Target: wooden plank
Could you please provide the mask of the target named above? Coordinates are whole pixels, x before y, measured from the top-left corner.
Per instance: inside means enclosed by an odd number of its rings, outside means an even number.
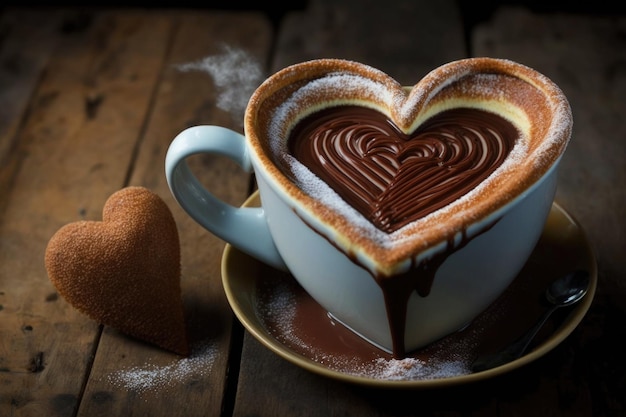
[[[20,159],[18,155],[17,134],[20,124],[24,120],[27,106],[55,46],[63,35],[60,29],[64,18],[69,18],[58,11],[36,11],[17,9],[10,9],[0,16],[0,33],[2,37],[0,45],[0,114],[0,213],[5,205],[7,196]]]
[[[171,49],[165,62],[130,180],[130,185],[142,185],[158,193],[171,208],[178,226],[181,244],[182,288],[192,352],[191,357],[183,358],[136,343],[132,343],[111,331],[104,331],[79,413],[80,416],[152,415],[219,416],[224,402],[226,378],[230,366],[229,357],[233,316],[225,297],[221,283],[220,264],[224,243],[194,222],[176,203],[168,190],[164,173],[165,154],[172,139],[187,126],[202,124],[217,124],[240,131],[247,98],[242,79],[230,83],[228,91],[222,89],[222,77],[247,74],[253,89],[262,80],[252,70],[266,68],[271,38],[271,26],[263,15],[255,13],[236,13],[204,11],[176,11],[168,13],[172,27]],[[248,194],[250,176],[229,160],[206,156],[191,158],[192,169],[209,189],[231,204],[240,205]],[[212,66],[206,70],[181,71],[182,64],[195,64],[202,61]],[[242,93],[243,102],[220,102],[233,92]],[[241,53],[254,62],[253,68],[246,68]]]
[[[315,58],[340,58],[356,60],[383,70],[405,85],[413,85],[429,71],[447,62],[466,57],[461,16],[456,3],[452,1],[397,1],[383,4],[374,0],[361,1],[351,0],[336,2],[325,0],[310,0],[304,11],[287,13],[282,24],[272,68],[275,71],[291,64]]]
[[[600,263],[600,287],[596,301],[581,327],[551,354],[526,367],[496,379],[457,388],[421,391],[382,391],[356,387],[314,375],[276,356],[246,333],[236,398],[231,398],[229,380],[238,369],[230,356],[233,321],[219,282],[219,264],[223,243],[194,223],[173,200],[164,183],[163,158],[170,140],[184,127],[200,123],[213,123],[240,129],[241,114],[216,105],[223,92],[218,83],[200,72],[181,72],[176,66],[210,56],[225,58],[225,45],[246,50],[265,68],[272,36],[267,22],[260,15],[168,10],[164,12],[124,9],[101,14],[90,11],[63,10],[50,13],[47,21],[35,10],[4,10],[1,23],[0,60],[12,56],[28,65],[13,74],[9,65],[1,68],[0,82],[12,103],[0,117],[0,170],[0,277],[0,415],[228,415],[234,401],[234,415],[336,415],[385,416],[427,414],[445,416],[540,415],[620,415],[624,413],[624,283],[623,236],[626,195],[621,185],[626,179],[624,133],[622,122],[624,87],[624,18],[532,13],[516,8],[502,8],[474,32],[473,53],[511,58],[539,69],[557,82],[572,101],[575,119],[574,139],[563,161],[557,199],[580,220],[594,244]],[[103,203],[111,193],[128,184],[148,186],[164,198],[174,214],[181,237],[183,293],[194,354],[188,361],[131,339],[107,327],[102,333],[98,325],[73,309],[55,293],[42,265],[46,241],[63,224],[80,219],[99,219]],[[409,85],[441,63],[466,56],[456,2],[396,2],[383,8],[368,2],[314,0],[305,12],[290,14],[282,25],[272,71],[302,60],[327,56],[354,59],[370,63]],[[202,156],[193,160],[193,167],[212,190],[235,205],[247,194],[248,177],[230,162]],[[41,22],[41,26],[19,35],[19,22]],[[19,37],[33,46],[32,52],[19,51]],[[464,398],[462,406],[449,398]]]
[[[455,1],[424,2],[388,2],[383,5],[374,1],[347,1],[339,2],[317,0],[310,1],[306,10],[288,14],[281,26],[273,66],[274,71],[290,64],[310,59],[328,57],[358,60],[383,70],[404,84],[412,85],[429,71],[448,61],[465,57],[465,47],[460,16]],[[413,414],[421,400],[413,400],[414,393],[398,399],[398,403],[374,402],[370,391],[357,389],[327,378],[323,378],[301,369],[270,352],[246,333],[234,416],[313,416],[346,415],[371,416]]]
[[[475,29],[472,44],[476,54],[510,58],[526,64],[546,74],[561,87],[571,103],[574,119],[572,140],[563,158],[559,173],[557,199],[575,216],[587,233],[597,255],[600,282],[596,298],[587,317],[565,345],[569,347],[566,358],[550,355],[556,368],[554,379],[546,381],[522,404],[501,400],[499,407],[509,416],[515,409],[520,416],[544,406],[548,401],[557,402],[567,398],[561,412],[576,415],[615,415],[626,412],[623,375],[626,367],[623,324],[626,320],[626,261],[623,254],[626,243],[626,170],[626,128],[622,119],[626,109],[623,99],[626,93],[626,41],[623,36],[626,20],[625,16],[566,14],[532,14],[520,8],[504,7],[496,11],[492,20]],[[547,414],[556,414],[559,407],[554,403],[554,411]],[[549,387],[559,385],[558,391]]]
[[[80,314],[57,295],[47,276],[42,262],[48,238],[64,224],[81,219],[101,219],[102,206],[109,195],[123,186],[144,121],[167,49],[171,28],[168,19],[152,17],[144,12],[128,12],[121,13],[71,13],[72,30],[65,30],[41,81],[29,104],[28,117],[18,135],[23,158],[7,200],[7,207],[0,221],[0,271],[2,315],[0,331],[0,385],[2,389],[0,415],[43,415],[66,416],[75,415],[84,383],[100,333],[98,324]]]

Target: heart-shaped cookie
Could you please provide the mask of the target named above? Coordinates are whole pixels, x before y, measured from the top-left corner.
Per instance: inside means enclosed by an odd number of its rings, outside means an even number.
[[[127,187],[111,195],[104,206],[102,221],[79,221],[65,225],[54,234],[46,247],[45,264],[50,279],[62,296],[75,308],[98,322],[112,327],[124,333],[182,355],[189,354],[180,284],[180,249],[177,228],[170,210],[160,197],[144,187]]]

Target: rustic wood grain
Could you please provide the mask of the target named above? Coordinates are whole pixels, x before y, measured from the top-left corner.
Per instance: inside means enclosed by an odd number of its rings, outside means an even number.
[[[165,153],[172,139],[186,127],[199,124],[217,124],[239,130],[243,115],[237,108],[229,112],[217,108],[216,101],[222,93],[209,73],[201,71],[182,72],[179,65],[198,62],[206,58],[226,55],[229,50],[245,52],[261,67],[265,66],[270,43],[271,29],[267,20],[261,14],[204,13],[179,12],[160,16],[167,20],[170,50],[162,66],[162,71],[138,149],[138,154],[130,179],[130,185],[143,185],[158,193],[171,208],[178,226],[181,243],[182,288],[192,352],[190,358],[183,358],[123,339],[113,331],[106,330],[101,339],[79,414],[84,416],[149,415],[220,416],[229,369],[233,316],[224,294],[221,283],[220,264],[224,243],[194,222],[176,203],[167,187],[164,170]],[[250,175],[230,161],[212,157],[192,158],[192,168],[209,189],[233,205],[240,205],[248,194]],[[143,372],[143,382],[133,386],[134,378]],[[163,381],[154,380],[160,373]]]
[[[397,1],[391,2],[347,0],[336,2],[325,0],[311,0],[304,10],[287,13],[283,21],[272,66],[273,72],[288,65],[307,60],[326,57],[350,59],[362,62],[384,71],[405,85],[413,85],[430,70],[450,61],[466,57],[462,20],[458,6],[455,1]]]
[[[57,10],[49,12],[22,10],[18,10],[14,12],[2,14],[0,20],[0,110],[0,167],[0,213],[5,206],[10,187],[21,160],[22,148],[18,142],[18,130],[25,117],[28,104],[55,46],[63,35],[61,30],[64,17],[62,12]]]
[[[19,133],[20,169],[6,194],[7,207],[1,223],[2,343],[2,397],[0,415],[74,415],[79,405],[86,376],[91,376],[94,388],[89,387],[80,411],[89,415],[102,410],[123,415],[130,411],[141,414],[169,406],[173,413],[182,409],[160,394],[162,404],[135,400],[139,395],[122,387],[112,388],[106,374],[127,366],[145,365],[147,356],[157,365],[172,361],[171,356],[108,329],[100,340],[99,325],[85,318],[57,296],[43,269],[43,255],[48,238],[63,224],[80,219],[99,220],[103,203],[110,194],[127,184],[132,169],[136,167],[143,177],[132,182],[150,187],[166,198],[170,195],[164,183],[164,152],[176,133],[191,124],[212,122],[230,126],[234,122],[223,115],[213,115],[215,88],[208,76],[186,74],[188,81],[177,82],[175,65],[216,53],[224,40],[264,58],[269,48],[270,26],[262,16],[215,14],[207,20],[190,11],[180,20],[175,12],[147,13],[143,11],[124,10],[94,14],[70,11],[55,21],[60,41],[28,108],[28,119]],[[219,346],[213,374],[204,369],[193,401],[187,403],[203,416],[208,408],[218,415],[225,384],[232,317],[219,283],[219,257],[223,243],[205,238],[209,232],[196,230],[179,210],[176,218],[187,223],[181,228],[186,296],[190,311],[192,341],[213,336]],[[208,180],[216,185],[216,193],[239,205],[248,193],[249,173],[234,174],[232,164],[218,162],[221,177]],[[187,393],[193,382],[178,386],[179,393]],[[149,153],[138,148],[143,142],[153,145]],[[98,351],[96,366],[90,374],[93,353]],[[38,35],[51,38],[46,31]],[[51,44],[43,38],[40,45]],[[147,125],[149,115],[155,122]]]
[[[0,9],[0,417],[9,416],[291,416],[507,416],[552,415],[613,417],[626,415],[626,343],[626,266],[623,251],[626,246],[626,145],[623,118],[626,89],[625,15],[585,14],[565,9],[543,13],[538,1],[531,8],[486,2],[492,10],[477,7],[484,15],[463,16],[473,8],[453,0],[397,2],[309,0],[303,9],[270,16],[257,12],[206,9],[72,8],[42,7]],[[164,158],[171,139],[186,127],[209,122],[241,131],[242,106],[220,106],[227,84],[246,91],[241,80],[223,84],[207,71],[182,71],[180,65],[212,57],[219,64],[239,51],[260,67],[260,79],[289,64],[321,57],[351,58],[379,68],[405,84],[412,84],[433,68],[454,59],[483,55],[515,59],[552,77],[570,99],[574,114],[574,135],[561,164],[557,200],[574,215],[588,235],[598,259],[599,287],[592,307],[577,330],[549,354],[519,370],[477,383],[435,390],[383,390],[351,385],[313,374],[275,355],[247,333],[233,316],[222,289],[219,270],[224,243],[195,223],[175,202],[165,183]],[[160,195],[173,212],[181,239],[181,284],[193,354],[185,359],[101,326],[75,310],[57,294],[47,276],[42,260],[48,239],[63,225],[78,220],[100,220],[103,203],[112,193],[128,185],[144,185]],[[253,178],[232,162],[218,157],[199,156],[189,159],[193,170],[207,187],[230,204],[240,205],[254,186]]]
[[[3,289],[2,334],[2,374],[3,400],[0,407],[1,415],[71,415],[77,408],[84,383],[100,333],[98,325],[79,314],[57,295],[44,270],[43,257],[47,241],[62,224],[81,219],[98,219],[104,202],[109,195],[122,186],[158,74],[148,68],[161,65],[167,44],[159,36],[158,21],[142,26],[140,15],[120,17],[104,14],[96,16],[69,13],[63,23],[73,22],[72,30],[62,25],[63,34],[54,49],[54,54],[29,104],[27,120],[18,135],[24,156],[10,192],[6,209],[1,221],[0,279]],[[145,39],[150,39],[151,48],[146,48]]]

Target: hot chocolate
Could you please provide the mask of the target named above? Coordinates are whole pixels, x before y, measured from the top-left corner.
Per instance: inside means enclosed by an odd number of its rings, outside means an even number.
[[[390,119],[372,109],[354,106],[340,106],[328,108],[312,114],[300,122],[291,132],[289,145],[292,155],[336,191],[346,202],[356,209],[380,230],[390,233],[451,203],[469,192],[501,165],[509,154],[520,134],[510,122],[496,114],[480,110],[464,108],[448,110],[434,116],[410,134],[403,133]]]

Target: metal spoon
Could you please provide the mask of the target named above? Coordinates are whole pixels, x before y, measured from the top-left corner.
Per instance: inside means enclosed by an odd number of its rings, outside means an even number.
[[[517,359],[523,355],[532,340],[554,311],[562,307],[569,306],[574,304],[583,298],[587,291],[589,283],[589,275],[587,271],[581,270],[577,270],[555,280],[549,286],[546,290],[545,295],[546,299],[551,303],[551,307],[547,310],[539,320],[527,333],[507,347],[500,351],[495,353],[481,356],[474,361],[471,368],[473,372],[478,372],[497,367]]]

